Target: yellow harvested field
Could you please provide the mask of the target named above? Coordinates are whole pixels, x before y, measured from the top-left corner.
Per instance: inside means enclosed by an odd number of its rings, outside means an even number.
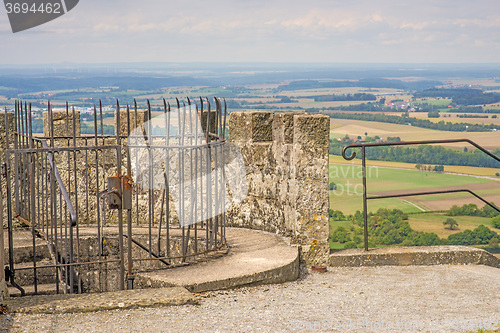
[[[445,172],[463,174],[473,175],[480,176],[488,176],[500,179],[500,177],[496,177],[494,173],[500,172],[500,168],[484,168],[480,167],[458,166],[445,166]],[[407,169],[415,170],[415,164],[409,163],[397,162],[379,161],[367,160],[367,166],[387,167]],[[361,159],[356,159],[349,161],[340,156],[330,155],[329,158],[330,163],[361,165]]]
[[[354,120],[350,119],[331,119],[331,124],[335,124],[335,128],[331,129],[331,133],[339,135],[360,136],[364,136],[365,131],[369,136],[373,136],[377,135],[385,139],[389,136],[394,137],[399,137],[404,141],[429,140],[456,139],[460,139],[467,138],[488,149],[497,149],[500,144],[500,131],[494,132],[461,132],[441,131],[416,127],[412,126],[386,123]],[[444,144],[445,147],[462,149],[465,147],[471,148],[466,143]]]
[[[459,224],[458,228],[454,230],[445,229],[442,223],[448,217],[443,215],[440,219],[436,216],[429,216],[428,219],[425,213],[420,215],[410,215],[409,222],[412,229],[416,231],[431,232],[437,234],[441,238],[447,238],[449,235],[464,231],[465,230],[472,230],[482,223],[477,221],[482,221],[486,222],[488,219],[467,216],[463,217],[453,217]],[[489,229],[498,232],[498,229],[493,228],[492,226],[486,225]]]

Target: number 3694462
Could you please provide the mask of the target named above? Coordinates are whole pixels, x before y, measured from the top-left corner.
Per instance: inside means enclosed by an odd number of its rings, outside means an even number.
[[[60,14],[62,13],[61,9],[61,4],[57,2],[53,3],[47,2],[43,2],[39,4],[31,4],[19,2],[6,2],[5,5],[8,14],[14,13],[17,14],[24,13],[22,14],[35,13]]]

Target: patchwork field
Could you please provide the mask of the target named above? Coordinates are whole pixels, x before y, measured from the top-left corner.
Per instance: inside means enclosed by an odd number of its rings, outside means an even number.
[[[500,132],[461,132],[441,131],[404,125],[376,122],[354,120],[348,119],[331,119],[331,134],[342,137],[347,134],[350,136],[365,136],[365,132],[370,136],[377,135],[385,139],[389,136],[392,137],[400,137],[402,141],[427,140],[458,139],[467,138],[488,149],[493,149],[498,148],[500,141]],[[459,143],[443,145],[450,148],[462,149],[465,147],[470,148],[467,144]]]
[[[367,189],[369,195],[409,192],[428,191],[456,188],[470,188],[480,194],[485,195],[486,199],[500,205],[500,182],[487,178],[419,171],[415,170],[380,167],[367,167]],[[330,192],[330,209],[340,210],[346,214],[352,214],[358,210],[362,211],[362,175],[360,165],[352,165],[330,163],[329,179],[336,184],[336,189]],[[379,208],[397,208],[407,212],[416,212],[432,210],[442,210],[449,209],[453,204],[470,203],[480,203],[468,193],[457,193],[459,194],[426,196],[368,200],[368,211],[375,211]]]

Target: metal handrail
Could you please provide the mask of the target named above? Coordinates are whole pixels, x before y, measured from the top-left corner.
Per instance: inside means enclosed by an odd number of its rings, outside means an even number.
[[[365,251],[368,251],[368,243],[367,200],[374,199],[379,199],[412,196],[426,195],[452,193],[466,192],[471,194],[500,213],[500,209],[491,203],[490,203],[473,191],[466,189],[439,191],[420,192],[412,193],[406,193],[390,195],[372,196],[367,196],[366,171],[366,147],[397,146],[428,144],[435,144],[450,143],[465,142],[470,144],[483,152],[497,161],[500,162],[500,157],[498,157],[476,143],[468,139],[450,139],[448,140],[432,140],[414,141],[392,142],[368,143],[351,144],[344,147],[342,151],[342,157],[346,160],[353,160],[356,156],[356,152],[352,151],[351,155],[347,156],[346,153],[348,149],[355,148],[361,148],[362,158],[363,193],[363,207],[364,229],[364,239]]]
[[[496,160],[500,162],[500,158],[490,152],[476,143],[468,139],[451,139],[447,140],[434,140],[414,141],[392,142],[371,143],[355,144],[348,145],[343,148],[342,153],[343,158],[347,160],[353,160],[356,156],[356,152],[353,151],[350,156],[346,156],[346,150],[350,148],[372,147],[385,146],[394,146],[426,144],[435,144],[450,143],[465,142],[470,144],[488,155]]]

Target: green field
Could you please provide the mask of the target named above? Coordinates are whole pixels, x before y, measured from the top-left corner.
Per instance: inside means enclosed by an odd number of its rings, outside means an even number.
[[[443,174],[431,172],[424,172],[415,170],[395,169],[379,167],[367,167],[367,186],[368,194],[383,191],[387,191],[406,190],[411,191],[425,188],[442,187],[453,185],[461,185],[489,183],[494,180],[457,175]],[[352,214],[358,210],[362,211],[362,180],[361,167],[356,165],[335,164],[331,162],[329,176],[330,182],[334,182],[337,186],[336,190],[330,191],[330,208],[336,210],[340,210],[346,214]],[[392,199],[369,200],[368,205],[368,211],[375,211],[379,208],[397,208],[407,212],[418,212],[422,210],[417,208],[404,198],[390,198]]]

